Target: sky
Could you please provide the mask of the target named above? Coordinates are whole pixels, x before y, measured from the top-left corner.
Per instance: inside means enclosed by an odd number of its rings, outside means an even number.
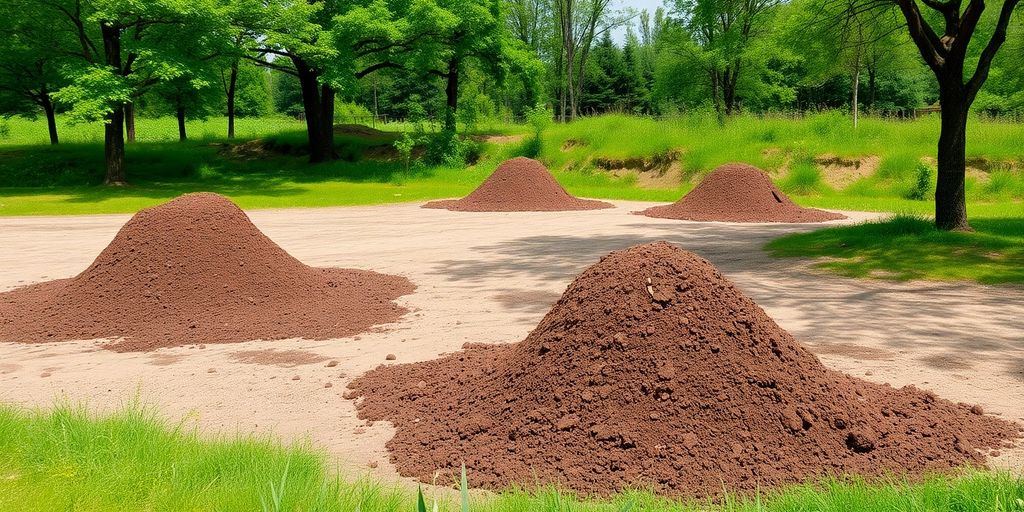
[[[654,10],[663,6],[663,0],[616,0],[615,5],[615,9],[621,9],[626,7],[630,7],[638,11],[646,9],[653,14]],[[621,45],[625,41],[626,27],[624,26],[616,29],[612,32],[612,38],[616,43]]]

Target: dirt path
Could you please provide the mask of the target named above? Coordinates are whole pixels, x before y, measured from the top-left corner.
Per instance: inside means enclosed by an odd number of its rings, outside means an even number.
[[[642,242],[664,239],[712,260],[783,327],[814,349],[827,365],[875,381],[929,388],[946,398],[984,405],[986,411],[1024,423],[1024,289],[956,283],[900,283],[843,279],[807,269],[807,263],[771,259],[760,250],[765,241],[785,233],[817,229],[814,225],[749,225],[681,222],[628,215],[649,204],[618,202],[617,209],[558,213],[465,213],[422,209],[413,204],[373,207],[250,211],[254,223],[282,247],[308,265],[355,267],[406,276],[418,285],[417,292],[398,301],[413,311],[387,331],[329,342],[280,341],[163,349],[149,353],[118,353],[99,349],[91,342],[38,345],[0,344],[0,401],[46,406],[62,395],[101,410],[138,397],[176,419],[192,414],[207,431],[270,431],[293,439],[309,436],[352,471],[363,471],[372,462],[380,464],[372,472],[387,478],[394,474],[383,447],[391,428],[381,422],[368,427],[355,419],[352,403],[341,398],[348,380],[396,355],[398,362],[425,360],[457,349],[465,342],[515,342],[524,338],[577,273],[610,251]],[[72,276],[86,267],[129,217],[113,216],[0,218],[0,291],[42,280]],[[1024,468],[1020,450],[1011,450],[995,461],[997,465]],[[853,213],[852,222],[873,216]]]

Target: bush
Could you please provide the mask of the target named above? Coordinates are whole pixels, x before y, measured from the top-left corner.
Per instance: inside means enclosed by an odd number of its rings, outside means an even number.
[[[335,120],[343,123],[366,124],[372,120],[373,114],[366,108],[358,104],[345,102],[336,104],[334,116]]]
[[[400,155],[405,165],[405,170],[408,171],[410,167],[412,152],[418,141],[407,133],[403,133],[402,137],[394,142],[394,146],[396,150]]]
[[[553,123],[553,112],[542,105],[539,105],[526,111],[526,116],[527,122],[534,128],[534,135],[525,140],[520,150],[521,155],[530,158],[537,158],[542,151],[543,145],[543,131]]]
[[[915,178],[914,182],[909,190],[903,194],[904,199],[917,200],[925,200],[932,188],[933,176],[933,170],[926,164],[920,161],[915,168]]]
[[[440,164],[452,167],[461,167],[467,164],[472,164],[479,160],[481,152],[480,144],[473,140],[459,137],[455,132],[445,130],[428,139],[426,147],[426,162],[433,164]]]

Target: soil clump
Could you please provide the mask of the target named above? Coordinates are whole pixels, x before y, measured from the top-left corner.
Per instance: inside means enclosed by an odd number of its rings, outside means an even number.
[[[0,341],[33,343],[71,340],[112,339],[106,347],[119,351],[142,351],[171,346],[293,338],[326,339],[351,336],[397,320],[407,311],[392,301],[416,288],[406,278],[362,270],[312,268],[295,259],[256,228],[242,210],[224,196],[208,193],[193,193],[136,213],[89,267],[76,277],[35,284],[0,294]]]

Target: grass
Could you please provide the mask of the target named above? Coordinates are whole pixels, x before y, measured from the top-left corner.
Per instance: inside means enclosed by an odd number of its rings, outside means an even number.
[[[804,117],[740,115],[729,119],[721,127],[713,116],[690,115],[659,120],[623,115],[608,115],[581,119],[573,123],[551,126],[544,135],[539,156],[550,166],[559,169],[584,169],[596,158],[620,160],[645,158],[677,152],[685,176],[696,176],[727,162],[747,162],[782,176],[780,185],[797,195],[816,196],[829,194],[840,197],[904,197],[914,184],[917,168],[923,159],[934,158],[939,130],[939,118],[932,116],[913,121],[863,118],[858,129],[853,129],[849,116],[835,112],[827,112]],[[1018,141],[1024,139],[1024,124],[975,118],[968,125],[967,155],[970,164],[982,172],[968,177],[967,191],[970,202],[1024,201],[1024,151]],[[876,155],[880,160],[877,172],[840,190],[832,190],[813,175],[814,158],[826,155],[854,160]]]
[[[900,280],[925,279],[951,281],[969,280],[987,284],[1002,283],[1024,283],[1024,218],[979,218],[972,221],[973,233],[938,231],[930,220],[910,215],[899,215],[886,220],[786,236],[769,242],[765,248],[775,257],[801,257],[824,258],[815,266],[849,277],[873,277]]]
[[[418,495],[407,488],[386,485],[367,478],[344,478],[331,469],[326,455],[306,442],[286,445],[266,436],[202,437],[188,423],[168,424],[151,411],[132,403],[106,416],[92,416],[82,408],[64,404],[45,411],[0,405],[0,510],[40,511],[67,510],[82,512],[117,510],[320,511],[415,512]],[[680,502],[641,491],[628,491],[606,499],[586,499],[548,487],[528,491],[514,489],[494,494],[473,493],[466,495],[428,490],[424,505],[439,511],[510,512],[593,512],[710,510],[728,512],[781,511],[848,511],[935,510],[1024,512],[1024,480],[1005,473],[965,470],[953,475],[935,475],[914,483],[895,478],[871,483],[853,478],[825,480],[753,496],[728,495],[717,504],[701,501]]]
[[[16,117],[0,121],[0,146],[16,146],[49,145],[49,139],[44,118],[39,118],[34,120]],[[236,118],[236,137],[243,140],[261,137],[285,131],[305,130],[304,122],[285,116],[258,118]],[[153,118],[137,117],[136,122],[137,141],[141,143],[156,142],[176,142],[178,138],[177,120],[172,117]],[[58,133],[61,143],[74,144],[102,144],[104,136],[102,124],[96,123],[71,123],[66,117],[58,116]],[[227,124],[226,118],[215,117],[203,120],[191,120],[186,123],[187,134],[192,138],[206,140],[226,138]]]
[[[114,189],[98,186],[102,179],[101,126],[61,124],[64,143],[56,147],[45,146],[46,132],[43,120],[9,119],[7,138],[0,138],[0,215],[128,213],[190,191],[207,190],[229,195],[245,208],[362,205],[461,196],[481,182],[503,158],[537,152],[529,139],[517,144],[486,145],[481,163],[464,170],[418,164],[408,173],[398,161],[360,160],[369,143],[389,144],[338,136],[338,150],[344,160],[309,167],[300,155],[265,155],[258,159],[242,160],[221,155],[223,119],[189,122],[195,140],[177,143],[174,119],[138,119],[139,142],[128,146],[129,188]],[[625,159],[677,154],[685,175],[693,177],[727,161],[747,161],[771,170],[789,169],[778,182],[799,204],[833,208],[930,214],[932,202],[904,200],[914,185],[922,157],[933,154],[938,125],[934,117],[912,122],[866,118],[856,132],[842,114],[826,113],[802,118],[738,116],[720,127],[713,118],[694,115],[662,120],[616,115],[601,116],[549,127],[540,142],[539,157],[552,168],[557,179],[572,193],[586,197],[667,202],[676,200],[692,186],[692,180],[670,189],[641,189],[631,177],[612,178],[592,165],[594,158]],[[984,179],[974,175],[967,180],[970,213],[986,217],[1024,216],[1024,152],[1015,141],[1024,138],[1024,125],[976,120],[971,123],[968,152],[973,162],[984,162],[989,169]],[[814,163],[815,154],[845,157],[880,156],[879,171],[839,191],[828,187]],[[304,135],[301,122],[286,118],[239,119],[239,140],[261,138],[284,148],[301,148]],[[475,129],[491,133],[523,133],[527,127],[485,122]],[[405,124],[393,123],[386,130],[411,129]]]
[[[0,215],[56,215],[106,213],[130,213],[191,191],[213,191],[229,196],[244,208],[308,207],[362,205],[424,200],[465,195],[485,179],[503,159],[518,155],[518,145],[489,145],[481,161],[469,169],[418,164],[408,171],[398,160],[361,159],[360,154],[373,144],[388,146],[390,141],[370,141],[338,136],[339,151],[346,159],[310,166],[301,154],[266,153],[251,159],[226,156],[223,151],[225,143],[219,139],[131,144],[127,149],[130,187],[116,188],[102,186],[102,152],[97,144],[63,144],[56,146],[0,146]],[[602,173],[586,172],[556,172],[556,177],[575,193],[588,196],[657,201],[676,200],[679,190],[646,190],[628,186],[628,179],[613,179]],[[279,148],[301,148],[304,133],[292,131],[266,134],[263,138]]]

